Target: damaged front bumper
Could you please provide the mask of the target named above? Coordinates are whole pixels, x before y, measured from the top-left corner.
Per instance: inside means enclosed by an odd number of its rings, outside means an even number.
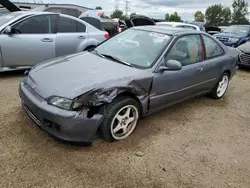
[[[47,104],[47,102],[33,91],[26,83],[22,81],[19,86],[19,94],[21,98],[23,106],[25,110],[29,116],[38,126],[51,135],[55,137],[65,141],[76,142],[91,142],[94,140],[97,130],[103,119],[103,115],[99,114],[95,114],[93,117],[89,118],[83,113],[74,111],[69,111],[57,108],[57,107]]]

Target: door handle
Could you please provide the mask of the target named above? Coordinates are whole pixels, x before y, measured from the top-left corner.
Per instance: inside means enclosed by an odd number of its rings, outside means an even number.
[[[203,67],[199,67],[201,68],[197,68],[198,73],[199,72],[203,71]]]
[[[43,42],[53,42],[53,39],[49,38],[44,38],[40,40]]]
[[[81,39],[85,39],[87,37],[83,36],[79,36],[76,38]]]

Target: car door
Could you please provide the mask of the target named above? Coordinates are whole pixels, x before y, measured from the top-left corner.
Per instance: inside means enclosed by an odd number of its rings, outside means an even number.
[[[81,45],[88,37],[88,35],[86,31],[86,26],[81,22],[69,17],[63,16],[65,15],[60,15],[57,32],[56,41],[56,56],[59,56],[66,55],[78,52],[81,50]]]
[[[230,57],[229,55],[227,60],[224,55],[225,53],[221,46],[211,37],[207,35],[203,34],[201,35],[204,43],[205,53],[206,58],[205,59],[202,64],[203,65],[203,69],[202,74],[205,79],[209,81],[204,84],[203,85],[203,89],[212,89],[220,77],[221,75],[221,69],[222,71],[224,64],[225,66],[225,61],[228,62],[230,62]]]
[[[182,69],[177,71],[165,71],[163,72],[155,71],[150,96],[150,111],[159,110],[157,109],[163,108],[182,101],[203,92],[202,86],[206,81],[202,74],[203,68],[204,51],[203,51],[200,34],[194,34],[182,36],[178,38],[170,50],[164,57],[161,63],[163,63],[169,60],[176,60],[182,63]]]
[[[56,19],[57,15],[47,15],[37,15],[26,18],[11,26],[15,32],[11,34],[4,33],[0,35],[0,42],[2,54],[3,62],[5,67],[32,66],[36,64],[55,57],[55,27]]]

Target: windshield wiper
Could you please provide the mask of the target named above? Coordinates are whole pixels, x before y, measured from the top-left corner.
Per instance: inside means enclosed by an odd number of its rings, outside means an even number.
[[[92,50],[92,52],[94,52],[99,56],[103,58],[104,58],[106,57],[101,54],[96,50]]]
[[[128,66],[133,67],[130,63],[123,61],[119,59],[118,58],[108,54],[103,54],[101,53],[99,54],[105,57],[116,61],[123,64]]]

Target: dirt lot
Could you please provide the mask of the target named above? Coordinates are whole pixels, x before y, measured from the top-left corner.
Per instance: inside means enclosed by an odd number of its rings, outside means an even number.
[[[55,141],[34,125],[21,108],[17,91],[18,83],[22,78],[22,73],[0,74],[0,123],[0,187],[16,187],[20,188],[31,187],[60,187],[109,188],[113,187],[118,188],[140,188],[153,187],[157,188],[182,187],[250,187],[250,76],[250,72],[239,71],[232,81],[227,94],[222,100],[217,101],[204,97],[189,101],[143,119],[132,136],[128,140],[109,144],[97,138],[92,147],[82,147],[68,145]]]

